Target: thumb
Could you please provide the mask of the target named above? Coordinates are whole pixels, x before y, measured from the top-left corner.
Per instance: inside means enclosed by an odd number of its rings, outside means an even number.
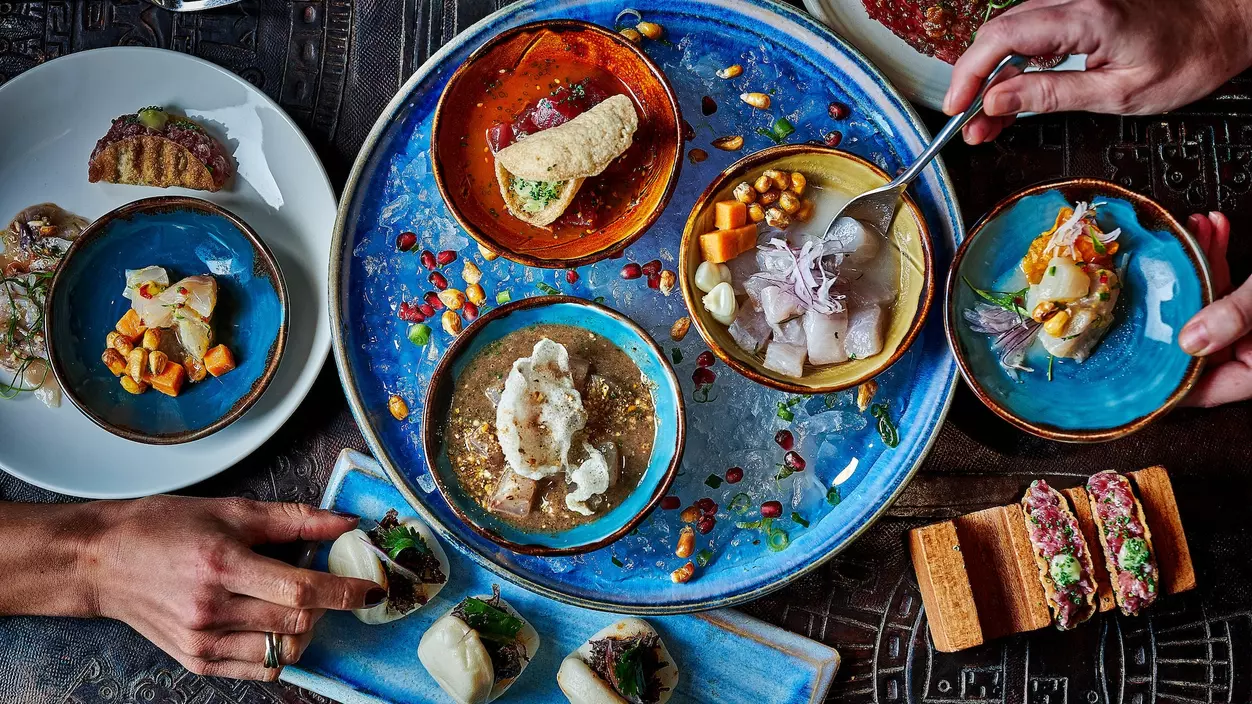
[[[233,527],[245,542],[252,545],[284,543],[298,540],[315,541],[333,540],[342,534],[358,526],[359,517],[298,503],[261,502],[242,499],[226,501],[221,511],[222,518]]]
[[[1252,332],[1252,277],[1236,290],[1203,309],[1186,324],[1179,335],[1179,344],[1186,353],[1196,356],[1208,355],[1225,348]]]

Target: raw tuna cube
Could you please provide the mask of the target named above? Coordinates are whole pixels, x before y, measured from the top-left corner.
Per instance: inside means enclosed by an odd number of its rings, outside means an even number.
[[[766,368],[787,376],[798,378],[803,377],[803,368],[806,357],[806,347],[798,345],[792,345],[776,341],[770,343],[767,348],[763,365]]]
[[[794,318],[785,322],[777,324],[769,324],[773,333],[772,338],[775,341],[793,345],[797,345],[802,346],[806,345],[806,334],[805,327],[800,318]]]
[[[770,286],[761,290],[761,305],[767,321],[771,323],[779,323],[803,313],[801,302],[792,291],[785,291],[775,286]]]
[[[509,469],[503,476],[488,504],[488,508],[491,512],[519,517],[523,517],[531,512],[537,490],[537,481],[520,476]]]
[[[727,331],[741,348],[750,353],[756,353],[767,343],[771,336],[771,329],[762,312],[753,306],[749,305],[742,305],[738,309],[736,318]]]
[[[841,252],[846,255],[845,262],[854,265],[871,260],[877,254],[883,237],[854,218],[844,217],[836,221],[833,228],[826,238],[828,253]]]
[[[870,306],[853,310],[849,315],[847,331],[845,341],[846,352],[850,358],[863,359],[871,356],[881,351],[883,346],[883,330],[886,316],[880,306]]]
[[[803,317],[803,327],[806,337],[809,362],[815,365],[833,364],[846,361],[848,357],[844,340],[848,324],[848,315],[844,312],[827,315],[809,311]]]

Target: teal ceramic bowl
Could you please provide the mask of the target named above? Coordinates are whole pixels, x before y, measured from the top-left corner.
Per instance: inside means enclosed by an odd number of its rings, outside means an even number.
[[[454,513],[477,533],[514,552],[529,555],[568,555],[592,551],[610,544],[633,530],[663,500],[680,466],[685,435],[685,409],[680,385],[662,349],[635,322],[611,308],[582,299],[568,296],[545,296],[520,300],[489,311],[460,333],[454,340],[434,372],[425,400],[423,424],[423,448],[434,481]],[[465,367],[483,348],[512,332],[539,324],[555,324],[581,328],[606,338],[627,354],[652,384],[652,400],[658,417],[651,459],[636,490],[626,500],[601,518],[568,530],[551,533],[526,532],[490,514],[460,487],[445,450],[444,433],[453,390]]]
[[[190,197],[163,196],[139,200],[117,208],[92,223],[70,247],[53,280],[48,299],[45,326],[53,372],[68,400],[97,425],[123,438],[147,444],[166,445],[188,442],[211,435],[239,419],[261,396],[278,370],[287,339],[289,314],[287,290],[278,265],[269,249],[242,219],[216,204]],[[107,335],[132,304],[122,296],[126,270],[152,265],[165,267],[173,279],[211,273],[218,282],[218,302],[213,317],[214,340],[229,346],[238,367],[220,377],[207,376],[200,383],[185,383],[176,398],[151,390],[138,396],[127,393],[101,360]]]
[[[1214,297],[1206,260],[1197,243],[1176,219],[1154,201],[1109,182],[1092,179],[1071,179],[1032,186],[1001,201],[977,223],[958,251],[948,277],[945,316],[946,333],[962,374],[977,396],[995,413],[1023,430],[1048,439],[1072,442],[1104,442],[1138,431],[1179,403],[1198,379],[1203,362],[1182,352],[1176,338],[1185,323]],[[1080,364],[1070,359],[1052,361],[1051,381],[1048,377],[1049,356],[1039,343],[1033,343],[1024,363],[1035,371],[1020,373],[1015,381],[1000,365],[990,336],[972,331],[963,314],[981,300],[970,286],[992,291],[1018,291],[1027,284],[1018,264],[1034,238],[1051,228],[1060,208],[1082,201],[1099,204],[1098,221],[1104,232],[1122,228],[1114,264],[1125,269],[1123,288],[1114,310],[1114,323],[1087,360]]]

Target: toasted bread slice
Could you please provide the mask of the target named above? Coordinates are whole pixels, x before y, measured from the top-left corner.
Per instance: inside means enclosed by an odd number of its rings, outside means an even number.
[[[1036,480],[1021,501],[1026,528],[1031,544],[1041,584],[1056,627],[1061,630],[1068,630],[1091,618],[1096,612],[1096,587],[1094,567],[1091,550],[1065,497],[1042,480]],[[1075,554],[1069,555],[1077,560],[1079,567],[1079,576],[1072,589],[1066,588],[1066,593],[1079,596],[1082,602],[1068,621],[1063,617],[1061,588],[1053,574],[1051,562],[1045,557],[1033,531],[1036,525],[1049,532],[1058,531],[1075,545]],[[1040,491],[1054,499],[1059,516],[1060,525],[1052,526],[1037,524],[1028,498],[1033,491]],[[1084,579],[1086,587],[1081,586]]]
[[[164,137],[144,135],[118,141],[101,150],[89,164],[89,181],[164,187],[179,186],[192,189],[212,191],[220,190],[207,166],[193,155],[188,149]]]
[[[1122,612],[1129,616],[1136,616],[1154,601],[1159,593],[1159,570],[1149,528],[1142,505],[1135,493],[1128,478],[1112,470],[1106,470],[1093,475],[1088,481],[1087,490],[1091,511],[1096,527],[1116,601]],[[1133,504],[1125,509],[1124,514],[1131,525],[1136,521],[1141,530],[1147,553],[1143,565],[1147,575],[1130,573],[1123,579],[1124,569],[1119,555],[1111,549],[1108,539],[1108,527],[1100,509],[1108,494],[1092,488],[1092,483],[1102,477],[1123,490]],[[1143,582],[1149,590],[1147,597],[1136,597],[1129,594],[1127,582]]]

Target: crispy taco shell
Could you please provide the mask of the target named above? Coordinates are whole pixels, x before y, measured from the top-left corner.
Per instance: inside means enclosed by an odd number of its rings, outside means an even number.
[[[1093,588],[1084,598],[1084,608],[1077,611],[1074,621],[1067,627],[1062,627],[1058,619],[1059,609],[1058,590],[1051,574],[1049,562],[1031,541],[1033,554],[1039,577],[1054,624],[1059,630],[1068,630],[1088,620],[1097,612],[1096,599],[1097,590]],[[1081,531],[1076,529],[1074,535],[1084,545],[1083,558],[1083,566],[1091,582],[1095,586],[1095,573],[1092,552]],[[1045,489],[1057,499],[1060,512],[1075,526],[1079,525],[1065,497],[1055,489],[1045,484]],[[1029,506],[1025,495],[1021,503],[1026,530],[1029,536],[1030,529]]]
[[[1129,616],[1135,616],[1140,613],[1127,607],[1125,591],[1121,588],[1120,571],[1116,554],[1112,553],[1108,545],[1105,530],[1105,524],[1098,509],[1098,498],[1088,490],[1088,496],[1093,520],[1096,526],[1102,551],[1116,602],[1123,613]],[[1134,511],[1143,529],[1143,537],[1148,550],[1148,561],[1159,575],[1159,570],[1150,530],[1141,502],[1131,488],[1129,492],[1134,504]],[[1120,480],[1126,482],[1129,488],[1129,480],[1123,475],[1119,474]],[[1109,473],[1116,473],[1109,470],[1105,471]]]
[[[565,181],[559,196],[537,212],[529,212],[525,209],[523,200],[511,187],[513,176],[497,161],[495,165],[497,182],[503,199],[507,208],[514,217],[536,227],[546,227],[559,218],[571,204],[584,180],[580,178]]]
[[[143,135],[117,141],[101,150],[89,163],[89,181],[161,187],[179,186],[191,189],[217,191],[221,188],[206,165],[193,155],[191,151],[167,138],[150,135]]]

